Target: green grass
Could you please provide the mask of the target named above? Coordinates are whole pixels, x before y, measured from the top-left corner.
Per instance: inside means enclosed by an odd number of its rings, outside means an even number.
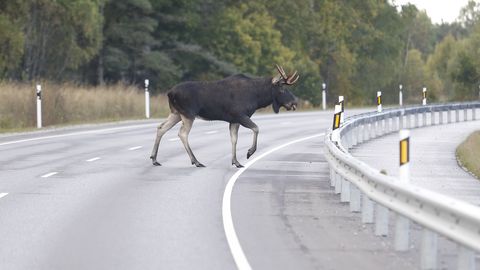
[[[459,164],[475,175],[479,180],[480,178],[480,131],[475,131],[474,133],[470,134],[468,138],[457,147],[456,152],[457,157]]]
[[[100,87],[91,87],[68,84],[52,84],[47,82],[42,84],[42,121],[44,127],[53,126],[62,126],[66,125],[137,119],[145,119],[144,91],[134,86],[120,84]],[[36,97],[34,85],[5,82],[0,82],[0,133],[5,132],[27,131],[36,127]],[[150,104],[151,108],[151,117],[166,117],[169,112],[167,97],[163,95],[151,96]]]

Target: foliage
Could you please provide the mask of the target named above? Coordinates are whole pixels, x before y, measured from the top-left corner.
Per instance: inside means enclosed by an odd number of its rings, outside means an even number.
[[[480,6],[472,0],[462,10],[456,23],[433,24],[426,13],[409,4],[397,8],[388,0],[248,0],[242,1],[220,0],[17,0],[0,2],[0,78],[25,82],[44,79],[56,82],[71,81],[93,85],[123,83],[141,85],[145,78],[150,78],[152,91],[163,92],[182,80],[214,80],[239,72],[257,76],[271,76],[275,74],[274,64],[280,64],[288,71],[298,70],[302,78],[293,89],[297,95],[315,105],[320,104],[321,84],[326,83],[330,103],[334,103],[336,95],[345,95],[347,103],[362,104],[374,104],[376,91],[382,90],[386,93],[396,93],[399,84],[405,85],[406,102],[418,103],[422,86],[429,88],[429,99],[436,101],[475,99],[480,79],[480,23]],[[396,103],[397,95],[385,94],[384,102]]]
[[[459,145],[456,150],[456,156],[459,163],[463,168],[467,170],[474,175],[480,180],[480,155],[477,154],[480,150],[480,130],[474,132],[468,136],[466,140]]]

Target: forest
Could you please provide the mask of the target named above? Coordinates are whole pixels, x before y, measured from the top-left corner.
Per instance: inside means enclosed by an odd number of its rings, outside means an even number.
[[[153,0],[5,0],[0,2],[0,82],[35,82],[41,80],[58,83],[70,83],[87,86],[108,85],[119,83],[141,86],[145,78],[150,79],[153,93],[163,93],[178,82],[190,80],[213,80],[237,73],[244,73],[253,76],[271,76],[275,74],[275,64],[280,64],[288,71],[298,70],[302,78],[294,89],[295,95],[316,106],[321,100],[321,86],[325,81],[329,97],[344,95],[350,104],[361,105],[374,104],[376,91],[384,91],[384,101],[392,104],[396,102],[398,86],[402,83],[406,102],[420,103],[422,86],[428,88],[429,98],[437,102],[478,99],[480,76],[480,4],[471,1],[462,9],[456,22],[450,23],[434,24],[425,12],[410,4],[398,7],[393,1],[379,0]]]

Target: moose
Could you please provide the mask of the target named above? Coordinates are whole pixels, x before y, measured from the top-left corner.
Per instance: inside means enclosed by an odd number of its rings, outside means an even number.
[[[196,117],[206,120],[220,120],[228,122],[229,126],[232,146],[232,164],[239,168],[243,167],[238,161],[236,155],[236,147],[240,125],[253,131],[253,143],[247,154],[247,159],[254,154],[257,148],[257,141],[259,128],[250,118],[257,109],[272,105],[273,111],[278,114],[281,106],[288,110],[296,110],[297,104],[297,99],[286,87],[294,84],[300,79],[296,71],[288,76],[280,65],[276,65],[278,72],[276,76],[265,78],[254,78],[241,74],[230,76],[221,80],[208,82],[196,81],[183,82],[173,87],[167,94],[171,112],[165,122],[158,126],[156,138],[150,158],[154,166],[162,166],[156,159],[161,138],[164,134],[182,120],[182,125],[178,134],[193,164],[197,167],[205,167],[194,155],[189,145],[188,136]]]

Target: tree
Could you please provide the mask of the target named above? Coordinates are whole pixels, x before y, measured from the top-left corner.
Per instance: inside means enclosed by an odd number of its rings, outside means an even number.
[[[42,77],[59,80],[65,76],[66,71],[77,70],[81,65],[89,62],[97,53],[101,46],[101,34],[102,18],[99,12],[99,8],[102,4],[102,0],[38,0],[29,2],[26,8],[29,19],[25,21],[25,52],[23,62],[23,73],[26,79],[30,80]]]
[[[16,69],[20,63],[23,55],[23,50],[25,38],[24,33],[21,31],[22,27],[22,23],[25,19],[25,14],[21,12],[23,11],[25,6],[25,1],[8,1],[0,3],[0,78],[5,77]]]

